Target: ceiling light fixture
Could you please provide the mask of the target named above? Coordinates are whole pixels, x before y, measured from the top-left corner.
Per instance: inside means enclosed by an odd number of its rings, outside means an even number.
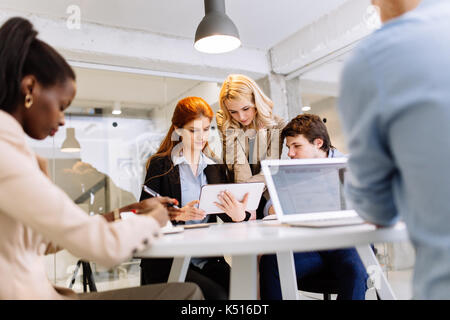
[[[117,101],[115,103],[114,101],[113,111],[112,109],[112,114],[116,115],[120,115],[122,112],[121,107],[121,103]]]
[[[195,49],[201,52],[215,54],[228,52],[237,49],[241,44],[238,29],[229,17],[225,14],[225,0],[204,0],[205,14],[196,31],[194,45]]]
[[[303,108],[302,106],[302,111],[310,111],[311,109],[311,107],[309,106],[304,106]]]
[[[61,147],[61,151],[64,152],[71,153],[80,152],[81,148],[79,143],[75,137],[75,128],[66,128],[66,138],[63,143]]]

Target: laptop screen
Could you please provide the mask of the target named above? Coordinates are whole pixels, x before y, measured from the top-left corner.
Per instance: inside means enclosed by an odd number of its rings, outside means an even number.
[[[323,164],[317,165],[310,164],[304,165],[270,166],[271,173],[274,185],[279,199],[283,214],[288,215],[292,214],[347,210],[350,209],[346,203],[344,195],[343,185],[345,178],[345,165],[341,164]]]

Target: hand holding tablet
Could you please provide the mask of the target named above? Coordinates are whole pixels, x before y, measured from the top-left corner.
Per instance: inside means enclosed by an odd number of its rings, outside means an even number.
[[[224,213],[223,207],[221,208],[216,205],[216,203],[220,202],[221,198],[230,201],[230,197],[226,197],[221,193],[227,191],[232,194],[237,201],[242,202],[246,201],[244,198],[248,193],[246,207],[243,209],[248,211],[257,209],[263,192],[265,187],[264,183],[259,182],[257,183],[247,183],[225,184],[212,184],[203,186],[201,192],[199,209],[203,210],[208,214]]]
[[[231,192],[227,190],[222,192],[218,195],[219,202],[214,202],[215,205],[224,212],[234,221],[243,221],[246,216],[246,211],[249,194],[250,193],[246,193],[242,201],[238,201]]]

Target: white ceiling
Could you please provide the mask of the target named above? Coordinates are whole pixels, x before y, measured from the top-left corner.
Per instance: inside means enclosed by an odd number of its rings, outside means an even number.
[[[203,0],[38,0],[0,0],[0,8],[9,9],[56,18],[68,18],[66,11],[69,5],[79,5],[82,21],[116,27],[141,30],[176,37],[194,39],[196,29],[204,14]],[[348,0],[225,0],[227,13],[237,26],[244,47],[268,50],[297,31],[337,8]],[[97,107],[110,106],[115,101],[129,102],[135,108],[151,108],[169,103],[200,85],[199,81],[99,70],[92,70],[84,68],[75,68],[77,75],[77,98],[72,105],[91,106],[97,101]],[[340,73],[342,62],[337,61],[318,68],[303,76],[311,80],[336,82]],[[311,102],[324,98],[320,95],[312,95],[307,99]]]
[[[78,5],[81,10],[81,20],[111,26],[143,30],[171,36],[193,39],[198,25],[204,15],[203,0],[45,0],[0,0],[0,7],[61,18],[70,16],[65,12],[69,5]],[[335,9],[348,0],[225,0],[227,13],[237,26],[244,47],[267,50],[302,28]]]

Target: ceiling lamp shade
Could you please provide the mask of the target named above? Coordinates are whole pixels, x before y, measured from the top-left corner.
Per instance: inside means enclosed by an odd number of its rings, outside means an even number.
[[[114,101],[113,111],[112,109],[112,114],[116,115],[120,115],[122,112],[121,107],[121,103],[117,101],[115,103]]]
[[[216,54],[228,52],[237,49],[241,44],[238,30],[235,25],[225,12],[225,0],[204,0],[205,14],[196,31],[194,47],[200,52]]]
[[[67,128],[66,131],[66,138],[63,143],[61,147],[61,151],[69,153],[80,152],[80,145],[76,138],[75,137],[75,128]]]

